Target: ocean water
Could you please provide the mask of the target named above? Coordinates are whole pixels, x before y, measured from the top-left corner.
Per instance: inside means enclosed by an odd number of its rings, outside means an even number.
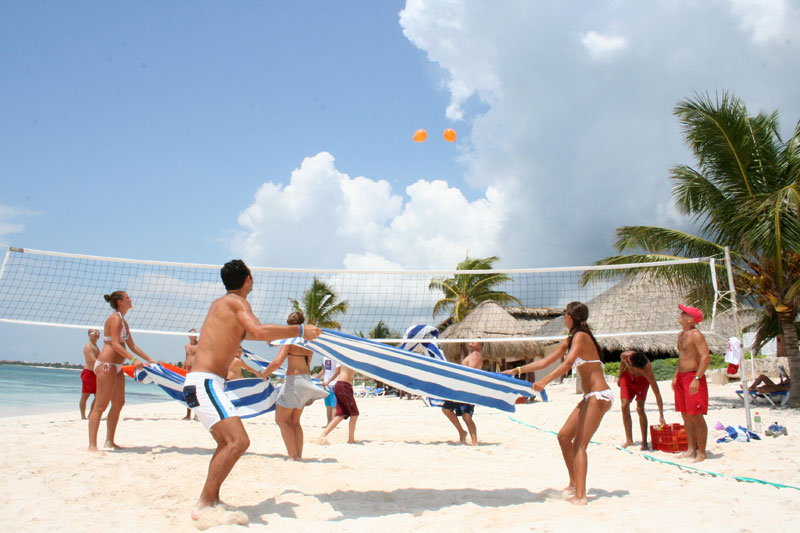
[[[80,370],[8,365],[0,365],[0,417],[7,417],[56,412],[73,411],[79,416],[79,402],[81,394]],[[126,378],[126,404],[137,404],[168,401],[173,401],[158,387],[152,384],[142,384]],[[87,415],[92,401],[95,396],[91,396],[87,402]]]

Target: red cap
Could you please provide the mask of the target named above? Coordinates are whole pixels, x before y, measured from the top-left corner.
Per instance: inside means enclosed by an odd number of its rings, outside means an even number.
[[[680,310],[686,313],[691,316],[696,323],[702,322],[704,317],[702,311],[695,307],[687,306],[680,304],[678,306]]]

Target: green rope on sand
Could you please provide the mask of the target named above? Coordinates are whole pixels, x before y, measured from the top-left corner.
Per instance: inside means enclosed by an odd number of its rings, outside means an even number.
[[[767,481],[754,478],[728,475],[704,470],[698,468],[661,459],[647,454],[641,453],[637,454],[628,449],[617,445],[613,445],[594,441],[590,441],[590,444],[609,446],[632,455],[638,455],[648,460],[677,467],[682,470],[703,475],[709,475],[713,477],[727,477],[742,482],[756,483],[773,486],[777,488],[786,488],[798,490],[800,491],[800,487]],[[517,419],[509,415],[508,418],[512,421],[533,429],[554,435],[558,432],[544,429]]]

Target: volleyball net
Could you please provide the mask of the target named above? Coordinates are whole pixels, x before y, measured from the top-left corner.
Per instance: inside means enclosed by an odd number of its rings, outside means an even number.
[[[590,312],[589,323],[598,338],[634,335],[671,334],[677,332],[678,303],[685,303],[686,293],[653,278],[654,269],[672,266],[707,270],[709,290],[719,293],[714,258],[699,258],[664,262],[606,266],[486,270],[482,271],[438,270],[367,271],[272,268],[250,266],[255,282],[248,299],[256,316],[264,323],[284,324],[293,307],[291,300],[304,301],[304,293],[320,282],[337,296],[334,303],[346,302],[346,311],[333,316],[343,332],[385,340],[400,339],[407,327],[422,323],[451,329],[440,342],[464,342],[479,338],[484,341],[545,341],[563,337],[566,332],[560,313],[569,301],[587,302]],[[111,311],[102,295],[124,289],[133,300],[133,308],[126,317],[133,332],[184,335],[192,328],[200,330],[211,301],[226,293],[220,278],[220,266],[102,257],[8,247],[0,267],[0,322],[79,328],[100,328]],[[448,316],[456,311],[453,304],[480,292],[480,285],[492,278],[491,292],[507,295],[505,305],[468,303],[463,317],[457,322]],[[602,275],[586,280],[595,271],[602,271]],[[448,294],[442,290],[443,285],[452,289]]]

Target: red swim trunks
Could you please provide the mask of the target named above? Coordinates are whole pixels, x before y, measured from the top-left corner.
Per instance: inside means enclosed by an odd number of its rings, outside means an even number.
[[[639,402],[644,402],[646,398],[649,387],[649,383],[645,377],[641,376],[634,376],[626,369],[620,377],[620,395],[621,399],[633,400],[634,398]]]
[[[676,411],[688,414],[688,415],[707,414],[708,404],[708,389],[705,375],[700,379],[698,391],[695,395],[690,394],[689,389],[697,372],[692,371],[688,372],[678,373],[675,383],[674,391],[675,405]]]
[[[96,375],[94,372],[84,368],[81,373],[82,389],[82,394],[96,394]]]
[[[352,416],[358,416],[359,412],[354,398],[353,389],[351,384],[343,381],[337,381],[334,386],[334,391],[336,398],[336,416],[341,416],[346,419]]]

